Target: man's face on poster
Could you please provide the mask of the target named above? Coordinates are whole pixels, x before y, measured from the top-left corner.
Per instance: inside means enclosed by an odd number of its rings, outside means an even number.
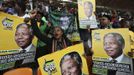
[[[60,25],[62,28],[62,29],[66,30],[68,27],[70,22],[70,18],[72,17],[67,16],[63,16],[61,17],[60,18]]]
[[[70,59],[65,60],[62,64],[61,67],[62,71],[62,75],[80,75],[79,72],[80,74],[80,69],[82,68],[79,68],[75,60],[70,58]]]
[[[15,40],[18,46],[22,48],[26,48],[29,44],[30,45],[31,42],[33,38],[31,36],[30,31],[26,26],[23,26],[19,27],[16,31],[15,36]]]
[[[121,50],[122,50],[119,44],[117,39],[112,35],[107,35],[104,39],[104,48],[106,52],[108,55],[109,56],[113,58],[115,58],[119,56],[122,52]]]
[[[93,12],[93,6],[91,2],[85,2],[84,5],[84,10],[85,14],[87,17],[91,17]]]

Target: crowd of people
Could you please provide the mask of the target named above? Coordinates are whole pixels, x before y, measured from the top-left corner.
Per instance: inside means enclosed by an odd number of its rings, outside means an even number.
[[[4,1],[0,1],[0,11],[11,14],[11,15],[15,15],[20,17],[25,18],[25,22],[27,22],[27,18],[29,17],[30,19],[30,14],[33,13],[33,9],[37,9],[35,10],[40,11],[41,15],[45,17],[45,22],[48,22],[48,19],[49,9],[54,10],[63,11],[61,10],[67,9],[65,10],[69,12],[67,13],[76,13],[77,11],[77,6],[74,6],[77,4],[75,4],[71,6],[70,7],[69,3],[59,3],[59,4],[52,0],[48,1],[38,0],[37,1],[35,0],[31,1],[33,0],[2,0]],[[100,10],[96,10],[96,12],[94,12],[96,16],[96,18],[98,22],[98,28],[103,29],[108,27],[109,28],[122,28],[127,27],[131,30],[134,31],[133,18],[131,12],[127,11],[126,12],[122,11],[122,12],[117,10],[111,9],[107,10],[110,12],[103,11],[104,9],[105,11],[105,7],[103,10],[102,9]],[[104,18],[107,18],[109,22],[106,21],[107,26],[103,26],[106,24],[104,23],[103,22]],[[125,14],[119,14],[123,12]],[[97,9],[99,9],[98,7]]]
[[[24,18],[24,23],[19,25],[18,24],[17,30],[15,36],[15,40],[18,45],[18,46],[22,47],[21,50],[23,50],[27,48],[29,46],[33,46],[31,43],[33,38],[33,34],[38,38],[36,50],[36,55],[35,57],[36,59],[44,55],[55,52],[59,50],[61,50],[69,46],[76,44],[76,42],[74,42],[70,41],[64,32],[64,30],[59,26],[54,27],[50,21],[49,20],[49,9],[61,11],[65,9],[69,13],[74,14],[77,18],[77,8],[74,3],[74,7],[72,6],[67,6],[66,3],[62,3],[61,5],[55,6],[57,4],[52,4],[55,2],[52,0],[48,1],[48,4],[43,2],[45,1],[43,0],[4,0],[2,1],[0,1],[0,11],[13,15],[18,16],[22,18]],[[79,29],[79,31],[81,40],[78,41],[80,42],[84,42],[84,46],[85,52],[87,56],[92,56],[93,54],[92,49],[91,51],[92,46],[91,37],[92,32],[90,31],[97,29],[107,29],[124,28],[128,28],[133,34],[134,32],[134,19],[131,14],[127,12],[122,15],[119,15],[119,12],[116,11],[118,10],[112,9],[110,13],[100,11],[96,11],[95,14],[98,27],[94,29],[92,29],[89,27],[86,29],[77,28]],[[38,28],[37,23],[38,21],[40,25]],[[31,23],[31,25],[28,24],[29,20]],[[50,31],[50,29],[54,29],[51,32]],[[52,35],[47,34],[50,32],[51,34]],[[28,40],[26,43],[25,40]],[[26,46],[23,44],[27,44]],[[31,28],[28,27],[30,26]],[[33,63],[33,60],[32,61]],[[63,73],[64,75],[64,72]]]

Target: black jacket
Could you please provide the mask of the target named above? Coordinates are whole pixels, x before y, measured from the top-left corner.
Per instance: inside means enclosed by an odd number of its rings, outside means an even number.
[[[42,53],[42,54],[38,54],[41,55],[36,57],[39,57],[43,55],[44,52],[46,54],[52,53],[52,42],[54,38],[50,38],[43,34],[42,34],[37,25],[37,21],[34,19],[32,19],[31,22],[31,24],[34,34],[38,39],[47,44],[46,48],[45,49],[47,50],[41,51],[42,50],[36,52],[38,53],[35,54],[41,53]],[[67,46],[71,46],[73,44],[71,42],[68,38],[64,37],[63,37],[65,41]]]

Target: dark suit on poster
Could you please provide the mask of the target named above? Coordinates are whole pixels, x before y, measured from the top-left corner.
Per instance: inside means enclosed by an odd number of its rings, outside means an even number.
[[[34,58],[28,58],[23,60],[22,64],[33,62],[35,62],[35,55],[34,56]],[[30,47],[28,52],[35,52],[34,54],[37,54],[36,53],[36,47],[32,44],[31,43],[31,47]]]
[[[129,57],[125,55],[123,55],[123,57],[119,63],[123,63],[128,64],[132,67],[129,68],[131,68],[131,72],[129,73],[121,72],[117,71],[116,74],[117,75],[134,75],[133,72],[134,72],[133,69],[133,63],[132,58]]]
[[[36,48],[33,44],[30,44],[25,50],[27,51],[23,52],[23,53],[32,52],[34,53],[33,58],[28,58],[20,60],[17,60],[15,63],[16,68],[17,67],[22,65],[25,64],[31,63],[35,62]],[[22,53],[21,51],[23,50],[21,49],[19,49],[19,53]]]
[[[114,63],[119,64],[117,63],[122,64],[124,64],[122,63],[130,65],[130,71],[132,71],[127,73],[125,72],[116,71],[112,70],[108,70],[109,74],[108,72],[108,75],[133,75],[133,63],[132,58],[129,57],[124,54],[120,55],[122,56],[116,57],[118,58],[114,60],[117,62],[111,62]],[[112,60],[112,58],[108,58],[111,60],[109,62],[113,61]],[[109,72],[110,71],[112,72]]]

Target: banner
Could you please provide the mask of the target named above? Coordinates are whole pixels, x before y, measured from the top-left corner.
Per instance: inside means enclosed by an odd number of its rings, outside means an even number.
[[[51,11],[50,9],[49,16],[49,20],[52,24],[54,26],[60,26],[63,30],[64,28],[64,32],[70,40],[75,41],[79,41],[80,39],[80,37],[78,31],[77,25],[76,18],[73,14],[66,12],[66,10],[62,12],[63,11]]]
[[[97,28],[97,23],[96,18],[94,13],[95,11],[96,5],[95,4],[95,0],[78,0],[78,12],[79,20],[79,24],[80,28],[84,29],[91,28]]]
[[[112,74],[114,75],[115,72],[115,75],[133,75],[133,61],[132,57],[131,57],[127,54],[131,51],[130,47],[130,43],[129,30],[127,29],[106,29],[104,30],[100,29],[98,30],[93,30],[92,35],[92,45],[93,45],[92,47],[94,51],[93,60],[93,69],[92,69],[94,74],[107,75],[108,75],[112,72],[113,72]]]
[[[28,59],[30,59],[30,60],[34,58],[35,56],[35,51],[30,51],[32,52],[21,53],[17,52],[19,53],[11,53],[13,54],[9,53],[11,54],[0,55],[0,72],[6,70],[7,69],[11,69],[9,68],[13,69],[15,67],[21,66],[23,64],[29,63]],[[21,63],[19,62],[22,61]],[[10,51],[11,51],[11,50],[10,49]]]
[[[1,36],[0,41],[0,50],[9,50],[14,49],[18,47],[14,40],[14,36],[16,27],[18,24],[23,23],[23,19],[16,16],[14,16],[4,13],[0,12],[0,32]]]
[[[0,40],[0,63],[3,63],[1,64],[0,65],[0,69],[1,71],[5,69],[7,69],[13,67],[14,67],[16,59],[19,60],[19,56],[17,54],[17,56],[13,53],[17,53],[21,51],[22,50],[21,46],[25,45],[25,47],[29,47],[27,46],[26,46],[30,41],[30,40],[32,41],[33,40],[33,43],[36,44],[36,38],[34,38],[34,39],[28,35],[28,32],[24,33],[23,32],[25,27],[21,27],[23,28],[19,30],[18,28],[18,33],[16,32],[17,28],[16,30],[17,25],[21,24],[22,22],[23,24],[23,18],[21,18],[17,16],[15,16],[1,12],[0,13],[0,35],[1,33]],[[37,49],[35,47],[32,43],[29,48],[27,50],[29,49],[30,52],[30,49],[35,50]],[[18,66],[21,65],[20,63]],[[32,59],[34,57],[33,55]],[[20,58],[23,59],[23,58],[24,57]],[[29,62],[28,59],[27,62]],[[13,56],[8,56],[11,55]],[[27,36],[29,37],[26,37]],[[16,39],[17,38],[19,39]],[[35,53],[34,54],[35,56]],[[15,57],[17,58],[14,58]],[[10,61],[11,60],[13,61]]]
[[[1,53],[6,52],[11,52],[16,51],[13,49],[18,49],[19,48],[16,43],[15,40],[14,36],[15,38],[15,33],[17,25],[21,23],[23,23],[23,18],[21,18],[17,16],[15,16],[1,12],[0,13],[0,32],[1,36],[0,41],[0,56],[1,54]],[[33,43],[34,44],[36,45],[36,40],[38,39],[34,38]],[[8,50],[14,50],[12,51],[6,51]],[[2,49],[3,51],[4,52],[1,51]]]
[[[67,48],[56,52],[51,54],[49,54],[39,58],[38,61],[39,65],[39,69],[41,70],[42,75],[69,75],[67,74],[72,75],[89,75],[88,73],[88,69],[85,57],[83,56],[84,52],[83,44],[76,44],[78,45],[71,46]]]

